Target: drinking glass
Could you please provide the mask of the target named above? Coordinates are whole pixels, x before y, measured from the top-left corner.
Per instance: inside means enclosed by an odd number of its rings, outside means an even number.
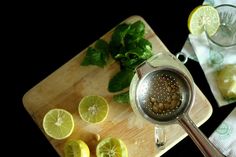
[[[224,56],[226,52],[227,54],[227,49],[234,47],[236,48],[236,6],[228,4],[223,4],[215,7],[219,14],[220,18],[220,25],[216,33],[215,34],[211,36],[206,33],[207,38],[210,50],[209,56],[210,64],[218,66],[220,66],[222,65],[224,61]]]

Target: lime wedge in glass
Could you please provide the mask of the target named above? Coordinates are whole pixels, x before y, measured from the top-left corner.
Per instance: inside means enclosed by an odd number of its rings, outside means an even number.
[[[207,32],[209,36],[211,36],[215,34],[220,25],[220,19],[218,11],[212,6],[205,5],[201,5],[192,10],[188,18],[188,28],[191,34],[195,35],[199,35],[203,32],[205,31]]]

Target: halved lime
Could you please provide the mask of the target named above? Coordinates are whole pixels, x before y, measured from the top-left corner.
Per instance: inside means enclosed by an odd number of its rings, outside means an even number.
[[[72,140],[70,141],[69,141],[65,144],[64,149],[64,151],[65,157],[90,157],[90,151],[87,144],[84,141],[80,140]]]
[[[105,120],[108,114],[109,108],[108,104],[106,100],[106,99],[101,96],[96,96],[96,95],[94,96],[87,96],[83,98],[80,102],[78,107],[79,113],[82,119],[83,120],[90,123],[97,123],[101,122]]]
[[[220,19],[218,11],[212,6],[205,5],[201,5],[192,10],[188,18],[188,28],[191,34],[195,35],[199,35],[203,32],[205,31],[207,32],[209,36],[211,36],[215,34],[220,25]]]
[[[116,138],[109,137],[104,139],[99,142],[96,148],[96,156],[99,157],[128,157],[128,151],[126,146],[122,140],[117,138]]]
[[[46,134],[51,137],[55,139],[64,139],[71,135],[71,134],[73,131],[74,127],[74,123],[73,116],[67,111],[63,109],[59,109],[55,108],[56,109],[52,109],[45,114],[43,121],[43,127]]]

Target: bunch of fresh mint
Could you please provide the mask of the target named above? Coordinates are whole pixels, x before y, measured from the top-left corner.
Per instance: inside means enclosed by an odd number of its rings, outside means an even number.
[[[119,92],[130,86],[129,85],[134,75],[134,71],[137,65],[141,63],[152,56],[152,45],[149,41],[144,38],[145,30],[145,26],[143,22],[139,20],[139,21],[135,22],[132,24],[123,23],[117,26],[113,32],[111,39],[109,43],[101,39],[97,40],[94,47],[89,47],[85,57],[81,64],[82,65],[96,65],[102,67],[106,65],[110,53],[111,57],[120,63],[120,71],[112,77],[108,84],[108,88],[109,92]],[[123,103],[129,103],[129,91],[124,92],[119,94],[113,97],[116,102]]]

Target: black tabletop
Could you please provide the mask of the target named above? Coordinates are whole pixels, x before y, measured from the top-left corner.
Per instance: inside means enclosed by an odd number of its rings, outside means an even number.
[[[31,117],[24,108],[22,102],[22,97],[27,91],[49,75],[85,48],[107,32],[116,25],[130,16],[134,15],[138,15],[142,16],[170,51],[171,53],[175,54],[181,50],[188,36],[189,32],[187,28],[187,22],[188,16],[192,9],[201,4],[203,1],[187,0],[180,0],[174,4],[170,1],[161,2],[148,0],[140,1],[118,1],[118,0],[106,2],[98,1],[94,2],[89,0],[80,4],[66,4],[62,2],[58,3],[50,4],[45,3],[23,4],[23,7],[19,8],[15,15],[16,20],[14,28],[16,32],[16,36],[15,41],[20,43],[18,49],[14,54],[15,63],[16,67],[15,71],[16,95],[15,104],[17,108],[17,129],[19,133],[18,140],[24,142],[24,149],[18,152],[19,156],[32,156],[33,151],[35,156],[58,156],[56,152],[47,140],[44,135],[33,121]],[[233,109],[236,104],[232,104],[219,108],[212,94],[204,74],[198,62],[189,60],[186,65],[193,77],[196,84],[207,98],[210,102],[213,108],[213,114],[199,129],[208,137],[227,116]],[[191,139],[186,137],[162,156],[202,156],[202,155]]]

